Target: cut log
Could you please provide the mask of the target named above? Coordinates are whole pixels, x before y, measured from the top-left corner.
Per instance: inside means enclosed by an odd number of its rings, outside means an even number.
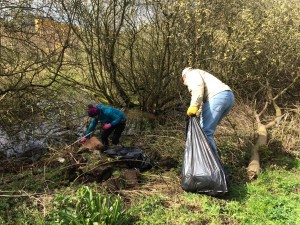
[[[251,155],[250,162],[247,169],[248,179],[251,180],[256,179],[260,171],[260,164],[259,149],[260,149],[267,144],[267,130],[265,126],[266,125],[259,124],[257,131],[258,137],[255,145],[254,146],[251,151]]]

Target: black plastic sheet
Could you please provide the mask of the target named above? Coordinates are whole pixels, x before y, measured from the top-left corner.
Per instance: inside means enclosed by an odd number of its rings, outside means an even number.
[[[182,176],[182,186],[183,190],[190,192],[199,193],[205,193],[209,195],[217,195],[226,193],[228,191],[226,179],[226,175],[222,164],[220,161],[219,157],[210,146],[210,143],[205,134],[202,130],[199,123],[198,119],[195,117],[190,117],[187,122],[186,131],[186,146],[183,159]]]
[[[123,147],[119,147],[106,150],[104,153],[113,158],[115,158],[119,160],[123,160],[127,162],[128,168],[135,168],[139,169],[142,172],[149,170],[153,167],[154,163],[152,159],[147,156],[143,151],[142,149],[135,147],[127,147],[121,146]]]

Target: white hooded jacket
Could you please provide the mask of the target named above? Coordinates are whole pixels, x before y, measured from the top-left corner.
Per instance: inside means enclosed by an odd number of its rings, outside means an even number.
[[[211,74],[205,71],[198,69],[188,69],[184,74],[186,77],[184,83],[186,85],[187,85],[189,90],[191,94],[191,100],[190,105],[191,107],[196,106],[200,108],[200,110],[201,110],[203,102],[207,101],[215,95],[223,91],[229,90],[231,91],[230,87]]]

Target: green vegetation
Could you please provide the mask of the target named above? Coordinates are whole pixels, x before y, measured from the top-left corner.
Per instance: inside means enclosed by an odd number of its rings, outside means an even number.
[[[133,187],[129,187],[123,184],[118,190],[110,190],[106,184],[101,182],[85,182],[80,179],[81,175],[72,167],[72,160],[60,164],[55,161],[61,150],[51,151],[29,169],[23,168],[17,173],[2,173],[1,184],[0,212],[1,224],[25,224],[177,224],[272,224],[276,225],[289,224],[299,224],[300,206],[300,196],[299,192],[300,184],[300,162],[296,152],[285,152],[279,145],[269,144],[274,148],[261,155],[262,171],[256,181],[248,182],[246,173],[249,145],[239,146],[232,140],[236,140],[235,131],[228,127],[226,121],[222,123],[219,131],[226,126],[226,140],[222,140],[224,133],[218,132],[217,138],[222,159],[230,176],[229,193],[223,196],[215,197],[199,194],[183,192],[180,185],[181,165],[181,159],[184,149],[183,141],[184,133],[184,124],[180,122],[181,117],[170,117],[164,121],[164,125],[159,125],[152,132],[147,131],[135,137],[127,136],[122,137],[125,144],[130,145],[140,141],[144,143],[148,152],[161,157],[170,156],[178,160],[178,165],[170,170],[165,170],[161,168],[154,168],[138,176],[139,184]],[[93,153],[84,153],[85,159],[92,158],[87,170],[92,170],[97,160]],[[117,168],[110,179],[114,180],[117,177],[122,177],[121,173]],[[229,117],[233,122],[236,109]],[[244,135],[252,131],[243,129]],[[244,127],[237,125],[236,130]],[[244,120],[241,115],[238,120]],[[247,138],[241,134],[241,138]]]
[[[149,1],[108,0],[100,1],[74,1],[50,0],[31,5],[35,1],[5,1],[0,8],[0,217],[0,225],[81,224],[140,224],[164,224],[173,225],[220,224],[287,225],[300,224],[300,155],[299,151],[300,135],[299,129],[300,119],[300,71],[299,0],[268,0],[246,1],[242,0],[218,1],[171,0]],[[234,92],[236,99],[234,108],[218,127],[215,137],[224,165],[229,176],[229,194],[219,197],[183,192],[180,183],[182,158],[185,147],[185,112],[191,97],[182,82],[181,71],[187,66],[203,69],[210,72],[230,86]],[[150,157],[159,162],[167,157],[173,159],[171,168],[157,167],[137,175],[137,184],[128,184],[122,168],[108,167],[113,161],[96,152],[78,152],[79,144],[69,145],[77,140],[85,123],[85,110],[87,103],[104,103],[124,109],[128,117],[128,128],[138,130],[122,137],[124,146],[141,146]],[[10,138],[18,144],[26,145],[33,139],[48,139],[48,151],[37,160],[26,161],[4,157],[4,151],[11,148]],[[258,146],[260,173],[258,177],[250,181],[247,172],[251,151],[257,140],[257,126],[266,125],[267,142]],[[45,134],[41,131],[50,124],[56,124]],[[103,176],[103,170],[107,170],[109,176]],[[38,154],[43,150],[36,148]],[[19,131],[23,131],[21,139]]]
[[[126,224],[128,220],[125,213],[121,207],[121,200],[120,196],[115,197],[106,193],[106,196],[95,193],[88,187],[84,186],[79,189],[74,197],[60,194],[56,196],[53,202],[53,211],[47,224],[68,224],[81,225],[104,224],[114,224],[119,225]]]

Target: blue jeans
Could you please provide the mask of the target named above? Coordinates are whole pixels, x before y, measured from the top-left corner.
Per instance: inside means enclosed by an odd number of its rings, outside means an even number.
[[[217,125],[221,122],[222,118],[226,116],[233,106],[234,102],[234,96],[232,92],[233,91],[223,91],[214,96],[206,102],[203,105],[202,111],[200,117],[200,125],[210,142],[213,149],[216,153],[218,155],[217,147],[216,146],[213,136],[215,132]]]

